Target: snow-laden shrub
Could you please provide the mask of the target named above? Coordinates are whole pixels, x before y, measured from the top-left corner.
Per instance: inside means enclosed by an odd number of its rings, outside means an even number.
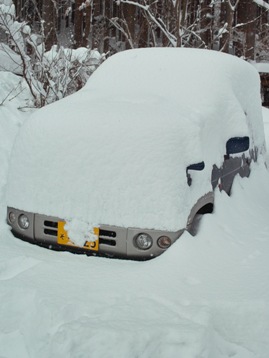
[[[34,42],[31,39],[34,50],[34,55],[30,56],[35,58],[31,63],[31,73],[30,84],[35,94],[35,98],[39,107],[55,101],[73,93],[83,87],[90,76],[102,61],[102,57],[98,51],[90,50],[86,48],[72,49],[68,49],[61,47],[53,46],[50,51],[45,52],[43,42],[38,46],[34,46]]]
[[[20,72],[26,81],[32,94],[35,107],[41,107],[62,98],[79,90],[86,82],[89,77],[98,66],[102,62],[103,58],[98,51],[85,48],[81,48],[74,50],[57,46],[53,46],[50,51],[45,51],[42,23],[40,34],[33,33],[31,27],[25,22],[16,21],[15,7],[11,0],[0,1],[0,27],[5,34],[8,46],[19,56],[20,60],[21,71]],[[15,56],[9,56],[9,61],[14,61]],[[1,46],[0,51],[6,51],[6,47]],[[16,65],[19,63],[16,58]]]

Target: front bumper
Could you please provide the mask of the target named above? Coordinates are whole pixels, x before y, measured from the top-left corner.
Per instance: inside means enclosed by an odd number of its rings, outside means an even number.
[[[7,210],[7,223],[11,226],[13,235],[29,242],[55,249],[95,255],[142,260],[150,259],[159,255],[166,251],[158,246],[157,241],[161,236],[168,236],[171,240],[172,244],[180,237],[184,230],[180,230],[176,232],[172,232],[157,230],[151,230],[136,228],[124,228],[116,226],[100,225],[98,239],[99,243],[98,247],[98,251],[88,249],[85,247],[80,247],[73,245],[65,245],[59,244],[58,235],[58,223],[63,221],[61,218],[38,214],[23,211],[9,207]],[[142,232],[149,234],[154,242],[149,250],[142,250],[137,247],[134,242],[134,238]],[[18,223],[18,217],[23,214],[28,216],[30,226],[26,229],[22,229]],[[13,221],[10,220],[10,213],[13,212]]]

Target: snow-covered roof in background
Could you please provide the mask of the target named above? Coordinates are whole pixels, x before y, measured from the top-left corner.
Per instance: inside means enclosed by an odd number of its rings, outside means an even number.
[[[269,63],[267,62],[254,62],[254,61],[250,63],[256,68],[259,73],[269,73]]]
[[[260,6],[268,10],[269,10],[269,4],[266,2],[262,0],[254,0],[255,3]]]
[[[249,135],[261,148],[264,142],[259,90],[259,76],[253,66],[233,56],[206,50],[170,48],[129,50],[113,56],[103,63],[81,91],[36,112],[22,128],[15,144],[10,167],[7,195],[8,205],[25,210],[65,218],[77,218],[93,225],[104,224],[133,227],[166,229],[174,231],[185,227],[190,208],[200,196],[211,189],[210,177],[213,163],[222,164],[226,141],[231,137]],[[186,166],[205,160],[204,174],[198,185],[186,186]]]

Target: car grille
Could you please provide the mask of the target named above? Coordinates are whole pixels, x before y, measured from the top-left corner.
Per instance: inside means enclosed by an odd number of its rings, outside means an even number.
[[[57,237],[58,229],[58,223],[56,222],[45,220],[44,223],[44,234],[47,235],[53,236]]]
[[[111,246],[116,246],[116,241],[115,239],[117,236],[115,231],[107,230],[100,229],[99,234],[99,244],[103,244]],[[47,235],[57,237],[58,231],[58,223],[54,221],[45,220],[44,223],[44,234]]]
[[[113,246],[116,246],[116,239],[115,241],[116,236],[117,236],[115,231],[106,230],[100,229],[99,234],[99,243],[102,244]]]

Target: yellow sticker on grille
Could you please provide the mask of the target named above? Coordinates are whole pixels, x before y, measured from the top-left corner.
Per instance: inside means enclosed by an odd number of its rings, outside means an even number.
[[[93,231],[94,231],[94,234],[97,239],[93,241],[86,241],[84,245],[84,247],[91,249],[89,250],[98,251],[99,249],[99,228],[97,228],[95,227]]]
[[[94,251],[98,251],[99,249],[99,228],[94,228],[94,234],[96,238],[96,240],[88,241],[87,240],[83,246],[78,246],[71,241],[68,236],[67,232],[64,227],[66,223],[63,221],[59,221],[58,224],[57,243],[61,245],[64,245],[78,247],[83,248]]]
[[[59,222],[58,223],[57,243],[59,244],[68,245],[68,244],[75,245],[69,240],[68,235],[65,229],[64,230],[65,222],[61,221]]]

